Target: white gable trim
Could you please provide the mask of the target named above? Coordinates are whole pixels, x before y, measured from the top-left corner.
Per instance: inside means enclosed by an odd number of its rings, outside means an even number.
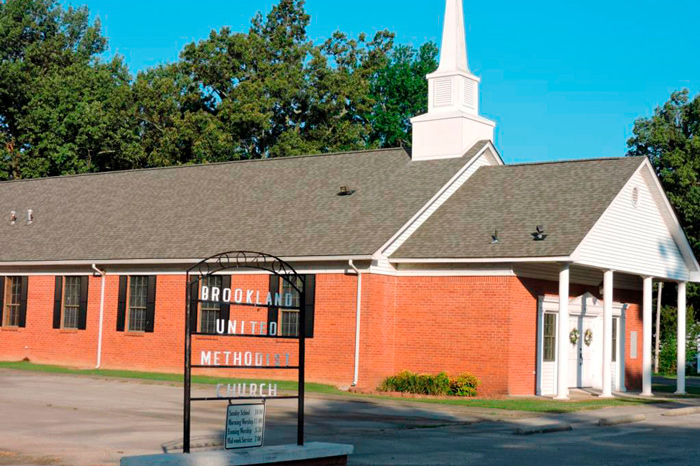
[[[615,215],[612,210],[619,208],[623,196],[629,192],[633,185],[641,177],[649,191],[654,205],[664,224],[669,235],[677,248],[686,269],[685,273],[659,274],[658,277],[679,280],[700,281],[700,268],[687,239],[652,167],[647,158],[637,169],[584,238],[571,256],[575,263],[599,267],[605,266],[599,261],[591,261],[590,252],[586,253],[586,249],[591,247],[592,238],[605,223],[610,221],[610,216]],[[629,273],[646,274],[645,270],[637,270],[633,267],[615,266],[611,263],[609,268]]]
[[[685,234],[672,206],[648,158],[644,160],[644,165],[648,169],[644,173],[646,181],[655,188],[655,194],[654,199],[663,206],[661,213],[666,221],[669,231],[676,242],[680,252],[685,260],[689,270],[690,280],[696,282],[700,282],[700,265]]]
[[[481,166],[504,165],[503,161],[492,143],[488,141],[481,150],[464,165],[433,197],[376,252],[371,256],[378,262],[378,269],[393,269],[387,258],[411,237],[415,231],[429,219],[432,214],[450,198]],[[485,157],[488,148],[494,157],[490,160]]]

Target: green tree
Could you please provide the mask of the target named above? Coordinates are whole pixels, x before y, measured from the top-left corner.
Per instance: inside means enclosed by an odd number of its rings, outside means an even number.
[[[339,32],[317,47],[307,36],[308,14],[304,11],[304,0],[281,0],[266,17],[258,12],[247,33],[234,33],[228,28],[212,32],[208,39],[187,46],[180,57],[193,82],[200,84],[205,91],[209,111],[216,116],[227,139],[231,141],[231,158],[252,159],[365,148],[372,128],[366,116],[371,112],[373,101],[369,92],[369,80],[386,61],[386,55],[393,43],[393,36],[385,31],[380,32],[369,42],[363,33],[356,41]]]
[[[672,205],[677,213],[696,256],[700,256],[700,94],[690,99],[688,89],[672,93],[670,100],[656,109],[652,117],[638,119],[634,125],[634,135],[628,142],[628,156],[647,156],[657,173]],[[689,283],[688,290],[689,304],[700,310],[700,287]],[[675,303],[676,299],[672,294],[664,294],[664,300],[667,296],[671,299],[666,303]]]
[[[675,374],[677,366],[677,308],[670,306],[663,306],[661,314],[661,321],[662,335],[659,356],[659,372],[665,374]],[[689,365],[693,363],[697,360],[697,344],[700,333],[700,324],[696,321],[694,308],[690,305],[687,310],[686,349],[686,360]]]
[[[369,117],[372,126],[371,143],[377,143],[383,147],[395,147],[401,145],[410,145],[412,138],[412,126],[409,120],[415,116],[427,112],[428,100],[428,86],[426,75],[435,71],[438,66],[438,47],[432,42],[428,42],[417,50],[411,46],[400,45],[392,50],[387,64],[383,67],[371,78],[371,94],[375,102]]]
[[[64,8],[52,0],[10,0],[0,4],[0,180],[86,172],[138,166],[141,153],[131,111],[132,105],[129,74],[120,57],[103,63],[98,56],[106,50],[106,38],[101,35],[99,20],[90,24],[87,8]]]
[[[424,75],[436,69],[437,46],[429,42],[418,50],[401,46],[394,49],[394,35],[383,30],[371,37],[361,34],[355,39],[338,30],[328,39],[315,45],[307,36],[308,19],[303,0],[280,0],[267,15],[256,14],[248,31],[239,33],[223,28],[203,40],[186,46],[177,62],[145,70],[132,79],[121,57],[102,59],[107,43],[98,20],[90,23],[87,7],[64,7],[56,0],[10,0],[0,4],[0,180],[157,166],[285,156],[395,146],[411,141],[409,118],[427,110],[427,84]]]
[[[203,92],[201,88],[183,69],[179,62],[150,69],[138,74],[132,88],[140,142],[148,166],[165,166],[192,163],[200,163],[222,161],[231,159],[233,142],[211,110],[214,97]]]

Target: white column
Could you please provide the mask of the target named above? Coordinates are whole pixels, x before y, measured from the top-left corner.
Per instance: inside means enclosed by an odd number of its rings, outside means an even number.
[[[603,348],[602,381],[602,392],[601,397],[606,398],[612,397],[612,339],[613,309],[613,271],[609,270],[604,272],[604,286],[603,299],[604,303],[603,324]]]
[[[557,394],[555,399],[562,400],[567,400],[569,393],[568,371],[569,361],[569,307],[569,264],[561,264],[559,275],[559,299],[557,353]]]
[[[642,396],[652,396],[652,305],[653,281],[652,277],[644,277],[643,284],[643,330],[642,373],[643,377],[642,384]]]
[[[677,351],[677,389],[676,394],[685,394],[686,382],[685,378],[686,374],[686,282],[678,282],[678,327],[677,342],[678,346]]]

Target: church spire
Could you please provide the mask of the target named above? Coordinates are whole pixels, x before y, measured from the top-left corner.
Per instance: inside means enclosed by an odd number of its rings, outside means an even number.
[[[427,76],[429,87],[428,112],[412,119],[413,133],[412,160],[426,160],[461,157],[479,140],[493,140],[495,123],[479,116],[479,91],[480,79],[470,73],[468,65],[464,16],[462,0],[446,0],[441,55],[438,69]]]
[[[469,73],[466,43],[465,27],[462,0],[447,0],[444,21],[442,43],[439,68],[438,72],[452,72],[456,71]]]

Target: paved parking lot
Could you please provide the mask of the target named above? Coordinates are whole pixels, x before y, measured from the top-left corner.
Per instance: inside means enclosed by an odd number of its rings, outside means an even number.
[[[696,400],[680,401],[672,405],[649,405],[545,416],[402,402],[310,397],[307,401],[307,436],[309,440],[354,444],[357,452],[351,459],[351,465],[489,465],[512,464],[541,466],[546,464],[625,465],[691,465],[700,463],[700,414],[675,418],[660,416],[666,408],[700,402]],[[157,453],[180,444],[182,389],[176,386],[123,380],[80,377],[0,370],[0,465],[45,464],[82,466],[115,465],[122,456]],[[296,415],[293,401],[279,401],[268,405],[266,444],[292,443],[295,438]],[[196,444],[217,443],[223,429],[226,404],[216,403],[195,406],[193,430]],[[529,436],[513,436],[514,427],[567,421],[573,425],[573,431]],[[646,422],[605,428],[594,425],[600,417],[638,412],[646,413]],[[199,387],[198,394],[211,394],[213,387]]]

